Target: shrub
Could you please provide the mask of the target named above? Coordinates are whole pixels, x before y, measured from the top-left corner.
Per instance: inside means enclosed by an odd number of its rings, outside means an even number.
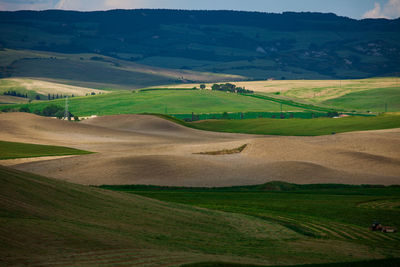
[[[21,107],[19,110],[19,112],[23,112],[30,113],[31,112],[29,108],[27,107]]]
[[[45,116],[52,117],[59,115],[59,113],[64,113],[64,108],[53,104],[44,108],[42,112],[41,111],[41,115]]]

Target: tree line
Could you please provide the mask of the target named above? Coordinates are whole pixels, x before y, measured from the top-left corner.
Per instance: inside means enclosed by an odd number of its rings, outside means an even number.
[[[238,87],[234,84],[228,83],[224,83],[226,84],[213,84],[211,88],[213,90],[218,91],[222,91],[236,93],[246,93],[250,94],[254,93],[254,91],[245,89],[245,87]]]
[[[48,100],[52,100],[62,98],[60,99],[65,98],[68,96],[64,95],[64,97],[61,93],[60,96],[57,92],[57,94],[50,94],[49,92],[48,96]],[[74,97],[74,94],[73,94],[69,97]]]
[[[25,106],[19,108],[12,108],[8,107],[1,110],[1,112],[20,112],[33,113],[37,115],[49,117],[55,117],[59,119],[60,119],[64,118],[65,114],[65,108],[54,104],[52,104],[45,107],[41,110],[37,109],[32,112],[32,111],[29,107]],[[76,116],[70,112],[69,113],[69,118],[74,118],[75,122],[79,120],[78,116]]]
[[[14,91],[8,91],[3,93],[3,95],[15,96],[16,97],[28,98],[28,94],[26,93],[22,93],[12,90]]]

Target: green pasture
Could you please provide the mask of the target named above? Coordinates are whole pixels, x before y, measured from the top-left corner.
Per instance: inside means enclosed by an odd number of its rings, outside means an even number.
[[[306,224],[316,223],[331,227],[338,226],[338,220],[329,217],[347,207],[358,210],[351,205],[356,201],[371,200],[372,196],[351,196],[311,195],[310,200],[307,194],[286,194],[254,192],[244,193],[227,193],[163,192],[140,192],[133,194],[68,183],[0,166],[0,216],[2,235],[0,242],[0,263],[5,266],[16,265],[113,265],[119,264],[132,265],[176,265],[206,261],[238,262],[264,265],[297,264],[363,260],[398,256],[398,234],[390,235],[387,241],[382,233],[370,233],[361,222],[349,224],[347,219],[339,223],[356,229],[357,233],[367,239],[353,240],[344,235],[340,238],[326,236],[319,238],[324,232],[308,234],[310,230],[287,220],[294,218]],[[360,219],[369,223],[368,213],[378,215],[382,213],[366,207],[357,213],[363,215]],[[397,210],[392,210],[380,219],[388,223],[398,219]],[[322,210],[324,214],[312,216],[310,210]],[[169,200],[165,202],[145,197],[142,195]],[[339,205],[328,212],[325,205]],[[303,200],[297,204],[293,202],[302,196]],[[386,197],[395,198],[393,193],[387,193]],[[323,201],[320,203],[311,203],[311,199]],[[306,205],[297,211],[293,210],[302,204]],[[275,214],[282,214],[284,218],[277,218]],[[282,213],[282,207],[289,209]]]
[[[367,261],[345,262],[340,263],[320,264],[293,265],[288,265],[284,267],[396,267],[400,265],[400,258],[391,258],[393,259],[373,260]],[[202,263],[186,264],[180,267],[267,267],[265,266],[246,264],[232,263],[220,262],[200,262]],[[272,266],[268,265],[266,266],[273,267],[283,266],[281,265],[276,265]]]
[[[232,93],[218,92],[206,90],[156,90],[144,91],[120,91],[107,94],[87,97],[75,97],[69,100],[69,110],[75,115],[81,116],[100,115],[130,114],[139,113],[158,113],[163,114],[186,113],[214,113],[252,111],[280,111],[280,104],[271,101],[249,97]],[[66,105],[64,99],[59,100],[35,102],[23,105],[4,106],[3,109],[8,107],[17,109],[23,107],[28,107],[32,113],[36,110],[42,110],[47,106],[51,104],[56,104],[62,106]],[[289,107],[291,111],[298,111],[303,109],[295,107]]]
[[[396,186],[385,187],[381,186],[358,186],[334,184],[299,185],[277,182],[272,182],[263,185],[220,188],[195,188],[144,186],[103,186],[103,188],[141,195],[163,201],[174,203],[180,203],[208,209],[221,211],[249,216],[270,222],[275,222],[292,230],[305,238],[317,239],[339,240],[363,244],[377,250],[382,249],[394,249],[400,245],[400,233],[385,234],[380,232],[372,232],[369,228],[373,221],[378,221],[385,225],[400,228],[400,187]]]
[[[380,112],[395,112],[400,111],[400,87],[395,87],[391,88],[379,88],[346,94],[346,95],[328,100],[322,102],[322,104],[335,107],[340,109],[355,110],[365,112],[365,111]]]
[[[93,152],[84,151],[72,148],[57,146],[42,145],[23,143],[12,142],[0,141],[0,159],[6,159],[25,158],[36,157],[53,156],[76,155],[89,154]]]
[[[191,121],[205,120],[224,119],[236,120],[245,119],[270,118],[277,119],[294,119],[292,118],[301,119],[311,119],[323,117],[330,117],[328,113],[307,111],[301,112],[288,112],[282,111],[284,112],[241,112],[219,113],[205,113],[195,114],[197,113],[189,114],[172,114],[170,115],[180,120]],[[350,113],[351,115],[356,116],[373,116],[375,115]]]
[[[176,120],[177,122],[193,128],[204,130],[222,132],[257,134],[271,135],[304,136],[309,136],[326,135],[334,133],[383,129],[400,128],[400,116],[396,115],[379,115],[381,116],[359,117],[331,118],[319,118],[310,120],[298,119],[269,119],[263,118],[243,120],[216,120],[200,121],[192,123],[186,123]]]

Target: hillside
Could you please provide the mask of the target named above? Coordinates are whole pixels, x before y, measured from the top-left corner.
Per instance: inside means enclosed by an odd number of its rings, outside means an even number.
[[[360,112],[372,111],[375,112],[393,112],[400,111],[400,79],[396,77],[387,77],[385,78],[353,79],[339,80],[271,80],[249,81],[235,81],[230,83],[253,90],[257,93],[275,98],[288,99],[293,101],[346,110],[356,110]],[[183,84],[181,85],[155,86],[153,88],[193,88],[199,84]],[[207,89],[211,89],[212,83],[205,84]],[[387,110],[384,108],[387,103]]]
[[[79,96],[84,96],[94,94],[101,94],[108,93],[108,91],[76,86],[68,85],[61,83],[36,79],[22,78],[5,78],[0,80],[0,104],[25,103],[31,100],[46,100],[60,98],[64,96],[74,97]],[[9,94],[15,94],[20,96],[13,96]]]
[[[243,216],[205,210],[174,204],[169,204],[137,196],[110,192],[99,189],[71,184],[18,171],[0,166],[0,178],[1,182],[0,193],[1,220],[0,261],[2,265],[21,264],[25,265],[84,264],[151,263],[157,265],[169,265],[199,261],[203,259],[214,259],[223,258],[233,260],[243,260],[267,263],[274,256],[261,255],[271,246],[271,242],[278,242],[299,237],[296,233],[277,224]],[[259,235],[264,239],[250,245],[255,235]],[[278,239],[273,232],[280,232]],[[260,259],[254,260],[245,257],[256,257]]]
[[[87,97],[73,98],[69,100],[70,111],[74,114],[79,116],[124,114],[141,113],[190,113],[194,112],[198,113],[223,112],[268,111],[280,111],[280,105],[274,102],[235,94],[228,94],[224,92],[218,92],[206,90],[155,90],[153,91],[141,91],[137,92],[125,91],[120,91],[107,94]],[[65,99],[58,100],[35,102],[29,104],[17,106],[11,106],[17,108],[24,107],[28,107],[31,111],[40,110],[52,104],[64,107]],[[288,107],[288,110],[297,111],[303,109],[294,107]]]
[[[169,69],[144,65],[139,63],[102,55],[94,52],[89,54],[85,53],[74,54],[70,53],[60,53],[39,51],[6,49],[0,51],[0,77],[29,78],[33,78],[37,80],[45,80],[59,84],[64,84],[77,86],[81,87],[103,89],[130,89],[141,88],[154,85],[167,84],[173,84],[185,82],[196,82],[203,81],[207,82],[226,81],[244,79],[242,76],[176,69]]]
[[[5,265],[43,266],[66,265],[133,265],[174,266],[182,264],[203,261],[218,261],[261,264],[292,264],[336,261],[340,258],[343,261],[362,259],[383,258],[385,251],[391,255],[396,255],[397,251],[391,251],[384,246],[373,252],[369,247],[347,239],[317,239],[301,234],[278,222],[237,213],[229,213],[158,201],[136,195],[110,191],[63,182],[0,166],[0,202],[1,214],[0,264]],[[372,244],[379,245],[373,237],[368,234]],[[397,244],[397,239],[391,239],[386,244]],[[382,234],[378,234],[375,238],[382,241]]]
[[[264,79],[273,77],[277,79],[301,79],[360,78],[398,74],[400,70],[398,63],[400,59],[400,19],[394,20],[355,20],[330,14],[286,12],[282,14],[273,14],[253,12],[220,11],[146,10],[116,10],[101,12],[45,11],[37,12],[32,11],[0,12],[0,45],[6,52],[32,54],[2,62],[0,73],[1,77],[47,77],[55,79],[76,80],[83,82],[110,84],[120,84],[124,87],[144,86],[177,82],[207,81],[205,73],[221,74],[220,80],[232,80],[231,74],[242,79]],[[171,75],[160,74],[161,70],[169,71]],[[48,71],[55,68],[59,70],[55,73]],[[47,57],[33,54],[42,54],[49,53]]]
[[[116,115],[91,118],[78,123],[58,120],[25,113],[0,113],[0,135],[4,141],[42,144],[68,147],[97,153],[92,154],[38,161],[15,162],[13,167],[17,169],[82,184],[92,185],[111,184],[145,184],[179,186],[225,186],[259,184],[276,180],[299,183],[383,184],[387,185],[398,184],[400,179],[400,154],[399,129],[347,133],[314,137],[282,136],[263,136],[202,131],[186,127],[155,116],[145,115]],[[267,119],[258,119],[255,124],[252,120],[236,120],[249,123],[256,130],[268,128],[268,123],[274,125]],[[246,147],[241,153],[217,156],[205,152],[237,149],[247,143]],[[306,129],[314,130],[310,125],[299,125],[300,132]],[[229,122],[221,121],[227,130],[231,130]],[[206,124],[200,127],[218,127],[212,124]],[[331,119],[331,121],[340,123],[341,119]],[[293,131],[287,124],[286,132]],[[384,116],[383,123],[387,123]]]

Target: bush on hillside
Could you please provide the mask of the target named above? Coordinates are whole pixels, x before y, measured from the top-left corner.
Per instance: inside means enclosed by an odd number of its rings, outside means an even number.
[[[224,83],[226,84],[213,84],[211,88],[212,88],[212,90],[222,91],[236,93],[254,93],[254,91],[245,89],[244,87],[236,87],[236,85],[234,84],[228,83]]]

